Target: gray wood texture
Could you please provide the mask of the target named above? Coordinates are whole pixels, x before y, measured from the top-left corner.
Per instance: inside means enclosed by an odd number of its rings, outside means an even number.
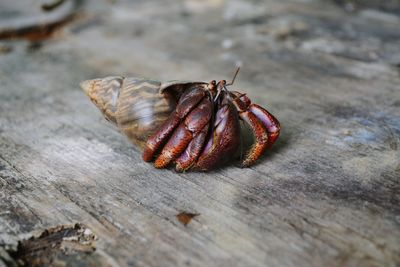
[[[144,1],[82,1],[83,16],[69,23],[38,46],[23,40],[1,40],[0,59],[0,266],[17,266],[18,260],[11,259],[18,241],[39,235],[43,230],[63,225],[85,224],[96,236],[96,251],[77,261],[66,253],[54,265],[83,266],[122,266],[400,266],[400,1],[319,1],[171,0]],[[79,81],[111,75],[144,76],[162,80],[195,80],[230,79],[237,64],[243,64],[234,88],[247,93],[253,101],[269,109],[282,123],[281,136],[275,146],[254,167],[242,169],[233,165],[208,173],[177,173],[173,170],[158,170],[141,160],[140,152],[109,124],[79,88]],[[27,21],[38,16],[51,16],[55,10],[44,15],[36,1],[6,1],[0,3],[0,30],[12,28],[14,21]],[[175,216],[181,212],[200,214],[184,227]],[[68,0],[57,9],[68,9]]]

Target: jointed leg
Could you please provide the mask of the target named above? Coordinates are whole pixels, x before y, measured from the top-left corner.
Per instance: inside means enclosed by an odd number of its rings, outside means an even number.
[[[242,167],[247,167],[251,165],[264,153],[268,146],[268,135],[266,130],[262,123],[261,123],[253,113],[248,111],[240,113],[240,117],[247,122],[249,126],[250,126],[255,137],[255,142],[247,154],[242,162]]]
[[[210,121],[212,109],[212,103],[208,98],[204,98],[198,106],[194,108],[180,124],[166,144],[153,165],[157,168],[163,168],[165,167],[174,160],[186,150],[188,145],[192,151],[197,153],[190,156],[190,160],[186,161],[182,159],[183,167],[187,164],[190,166],[192,161],[196,159],[199,154],[204,142],[205,138],[201,136],[207,134],[207,131]],[[201,131],[206,131],[203,135]],[[193,148],[190,146],[196,146]]]
[[[204,91],[197,88],[192,88],[194,89],[184,92],[179,101],[176,109],[170,116],[163,124],[156,133],[149,137],[144,148],[142,156],[144,161],[151,161],[154,157],[158,150],[165,144],[172,133],[178,126],[182,119],[184,119],[190,111],[192,111],[205,96]]]

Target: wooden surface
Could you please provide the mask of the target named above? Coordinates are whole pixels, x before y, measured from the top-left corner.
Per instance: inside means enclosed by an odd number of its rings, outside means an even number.
[[[81,3],[79,18],[62,26],[51,38],[32,44],[25,40],[24,33],[14,37],[23,39],[0,41],[0,266],[22,264],[18,241],[38,236],[46,229],[81,223],[96,235],[95,251],[65,245],[67,238],[62,232],[58,236],[63,253],[55,253],[53,265],[87,266],[400,266],[400,32],[399,1],[245,1],[245,0],[137,1],[86,1]],[[254,167],[243,169],[231,166],[208,173],[177,173],[172,170],[157,170],[141,160],[140,153],[104,119],[78,86],[81,80],[112,75],[145,76],[163,80],[179,79],[192,80],[231,79],[236,64],[243,64],[234,88],[247,93],[255,102],[268,108],[282,123],[282,134],[274,148]],[[70,0],[45,15],[36,1],[6,1],[0,3],[0,30],[24,27],[44,18],[54,21],[69,15]],[[182,212],[197,214],[185,227],[175,216]],[[74,235],[75,240],[81,240],[80,235]]]

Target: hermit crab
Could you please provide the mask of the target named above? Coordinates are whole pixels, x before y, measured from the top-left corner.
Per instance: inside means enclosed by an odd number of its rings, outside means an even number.
[[[156,168],[164,168],[174,163],[177,171],[197,170],[206,171],[219,167],[233,157],[241,145],[241,121],[245,122],[253,132],[254,138],[253,144],[241,161],[243,168],[251,165],[275,142],[279,135],[280,127],[279,121],[263,107],[252,103],[245,93],[229,90],[228,87],[232,85],[239,70],[238,68],[232,81],[228,84],[225,80],[208,82],[177,81],[161,82],[143,78],[127,78],[118,76],[84,81],[79,85],[101,111],[107,120],[113,123],[135,144],[143,150],[142,154],[143,160],[148,162],[153,161]]]

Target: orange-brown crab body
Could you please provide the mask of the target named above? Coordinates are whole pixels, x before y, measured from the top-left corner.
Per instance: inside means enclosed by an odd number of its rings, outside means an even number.
[[[235,91],[229,91],[225,80],[207,83],[201,82],[171,82],[163,84],[156,81],[146,82],[142,79],[132,78],[130,84],[121,77],[116,83],[115,78],[97,79],[84,82],[80,85],[109,120],[117,124],[132,141],[143,145],[143,159],[148,162],[153,160],[155,168],[164,168],[174,163],[177,171],[196,170],[206,171],[219,167],[230,159],[239,148],[241,141],[241,135],[240,120],[246,122],[250,127],[254,135],[254,144],[245,155],[241,164],[244,168],[252,165],[278,138],[280,130],[280,125],[277,119],[265,109],[258,105],[252,104],[250,100],[245,94]],[[146,121],[146,127],[142,126],[140,121]],[[121,97],[130,98],[132,101],[127,101]],[[122,92],[124,86],[126,92]]]

